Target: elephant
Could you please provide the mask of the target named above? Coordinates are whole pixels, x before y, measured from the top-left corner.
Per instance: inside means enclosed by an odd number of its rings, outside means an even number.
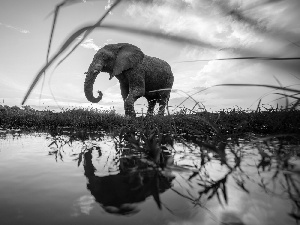
[[[97,51],[86,73],[84,85],[84,90],[87,100],[93,103],[97,103],[101,100],[103,95],[101,91],[98,91],[98,97],[94,97],[93,92],[93,86],[97,75],[101,72],[109,73],[110,77],[109,80],[115,77],[119,80],[122,98],[123,98],[124,104],[125,115],[135,117],[134,102],[139,98],[143,96],[148,100],[148,108],[147,115],[153,115],[154,108],[157,102],[159,103],[159,115],[164,115],[165,108],[169,99],[174,80],[170,65],[166,62],[158,58],[145,55],[137,46],[127,43],[118,43],[116,44],[108,44]]]

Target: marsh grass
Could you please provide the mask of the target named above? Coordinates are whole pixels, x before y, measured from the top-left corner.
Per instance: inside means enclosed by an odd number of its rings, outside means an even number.
[[[254,111],[247,111],[240,109],[230,109],[217,112],[212,112],[186,113],[187,109],[180,112],[162,117],[161,116],[128,118],[109,110],[103,111],[95,109],[86,109],[80,108],[66,109],[60,112],[54,112],[50,110],[39,111],[27,106],[20,108],[16,106],[11,107],[0,105],[0,125],[2,129],[45,129],[51,127],[72,127],[75,129],[102,129],[106,131],[121,132],[120,128],[130,130],[144,130],[158,128],[161,132],[175,134],[179,133],[194,134],[204,133],[209,134],[227,134],[251,132],[258,134],[272,134],[299,133],[300,126],[300,111],[296,109],[275,108],[267,109],[259,108]]]

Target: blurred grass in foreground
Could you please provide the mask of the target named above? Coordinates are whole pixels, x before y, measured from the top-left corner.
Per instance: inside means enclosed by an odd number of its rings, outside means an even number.
[[[181,44],[183,46],[188,45],[196,47],[200,47],[206,49],[226,49],[228,46],[221,46],[204,41],[196,37],[188,37],[181,35],[174,34],[164,32],[158,27],[154,29],[126,26],[114,23],[103,23],[112,10],[119,7],[120,3],[138,3],[144,6],[155,4],[156,1],[140,0],[141,1],[131,0],[117,0],[110,4],[107,10],[95,22],[79,28],[74,32],[65,40],[60,48],[50,57],[49,56],[58,16],[62,7],[85,2],[77,0],[64,0],[59,4],[57,4],[53,12],[53,21],[49,40],[45,66],[44,64],[35,77],[27,91],[22,102],[23,106],[38,82],[51,66],[55,65],[56,69],[92,32],[97,29],[106,30],[111,30],[133,34],[146,37],[153,37],[167,40],[173,43]],[[259,19],[250,17],[247,13],[248,10],[258,10],[260,7],[277,5],[275,3],[284,1],[264,1],[255,4],[245,5],[238,2],[233,4],[223,1],[216,1],[211,3],[214,9],[219,11],[225,18],[230,18],[234,21],[245,24],[258,33],[265,35],[273,40],[284,40],[299,47],[297,43],[298,38],[297,33],[291,32],[287,29],[289,26],[281,29],[273,28],[268,29]],[[260,51],[260,49],[256,50],[245,46],[243,47],[233,47],[240,52],[240,57],[235,57],[212,59],[191,60],[190,62],[220,60],[247,60],[280,61],[299,61],[299,55],[288,57],[270,55]],[[266,84],[220,84],[216,86],[226,86],[230,85],[243,86],[247,85],[271,88],[277,90],[292,92],[292,94],[288,93],[283,95],[286,99],[291,98],[293,101],[293,108],[298,107],[300,100],[298,96],[300,91],[284,87],[279,82],[278,86]],[[178,11],[185,7],[189,8],[186,1],[169,1],[169,7]],[[62,59],[58,60],[65,52],[66,54]],[[78,41],[78,36],[81,39]],[[289,40],[296,40],[294,42]],[[205,0],[201,3],[205,3]]]

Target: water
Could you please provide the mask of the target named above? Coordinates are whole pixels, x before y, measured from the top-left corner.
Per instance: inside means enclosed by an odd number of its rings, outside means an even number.
[[[203,224],[209,225],[218,224],[290,224],[297,224],[297,217],[299,224],[300,206],[300,177],[299,173],[290,172],[288,166],[284,169],[275,156],[262,160],[262,149],[269,154],[275,151],[279,144],[274,141],[267,146],[262,143],[250,144],[245,143],[239,146],[227,146],[225,162],[218,154],[209,151],[205,151],[191,143],[176,143],[169,159],[174,159],[174,164],[168,163],[164,170],[154,168],[150,161],[128,153],[126,148],[120,149],[111,137],[101,135],[95,138],[87,140],[76,138],[72,140],[67,136],[51,136],[45,133],[34,134],[7,134],[0,136],[0,225],[19,224]],[[289,160],[298,161],[299,146],[288,146]],[[236,152],[237,157],[231,152]]]

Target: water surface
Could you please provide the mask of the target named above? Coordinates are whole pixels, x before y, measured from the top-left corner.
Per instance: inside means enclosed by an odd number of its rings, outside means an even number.
[[[106,136],[84,140],[76,139],[72,140],[67,136],[51,136],[45,133],[33,134],[5,134],[0,137],[0,217],[1,225],[18,224],[204,224],[208,225],[219,224],[298,224],[300,213],[300,174],[283,168],[278,161],[279,155],[272,155],[280,145],[274,140],[270,143],[244,143],[239,146],[230,145],[226,149],[226,160],[219,154],[205,150],[192,143],[176,143],[173,148],[166,146],[170,152],[169,158],[175,161],[162,168],[157,168],[141,155],[131,155],[126,148],[120,148],[113,138]],[[288,159],[298,161],[299,146],[289,145],[286,151],[296,153]],[[267,154],[265,158],[263,152]]]

